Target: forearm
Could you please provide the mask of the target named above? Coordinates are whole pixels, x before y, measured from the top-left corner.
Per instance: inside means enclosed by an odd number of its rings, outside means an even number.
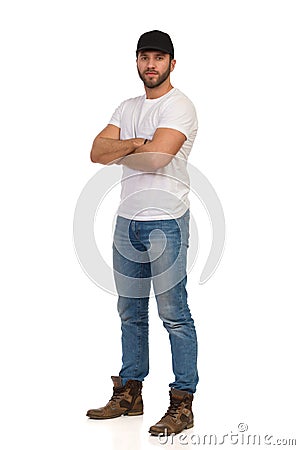
[[[120,164],[125,165],[130,168],[136,170],[148,172],[157,170],[165,166],[172,160],[173,156],[169,154],[161,152],[158,152],[156,146],[152,144],[152,142],[148,140],[147,144],[141,146],[136,149],[130,154],[124,157],[120,160]]]
[[[97,136],[94,141],[91,152],[91,158],[92,162],[104,164],[109,164],[113,162],[117,162],[119,159],[124,157],[130,154],[140,147],[143,144],[144,140],[139,138],[135,138],[131,139],[123,140],[114,139]]]

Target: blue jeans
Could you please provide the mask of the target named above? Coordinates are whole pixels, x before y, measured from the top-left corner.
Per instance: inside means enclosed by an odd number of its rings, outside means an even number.
[[[130,220],[118,215],[114,234],[113,253],[114,276],[118,295],[118,311],[121,319],[122,341],[122,366],[120,374],[124,385],[128,379],[143,381],[149,372],[148,325],[149,297],[152,280],[159,316],[169,334],[172,356],[172,366],[176,381],[170,383],[170,387],[194,393],[198,382],[197,361],[197,338],[194,323],[187,302],[186,282],[187,278],[186,272],[187,252],[189,236],[189,209],[183,216],[177,219],[142,221]]]

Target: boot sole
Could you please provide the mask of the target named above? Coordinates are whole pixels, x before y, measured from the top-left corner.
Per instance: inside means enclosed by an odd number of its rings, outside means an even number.
[[[86,416],[90,419],[97,420],[103,420],[117,418],[123,416],[136,416],[143,415],[143,411],[141,412],[136,412],[128,411],[130,412],[125,412],[121,414],[113,416],[105,417],[101,417],[92,415],[88,415]]]
[[[136,416],[143,415],[143,411],[141,412],[136,412],[130,411],[123,414],[125,417],[126,415],[129,416]]]
[[[186,425],[186,427],[181,430],[177,432],[168,432],[165,434],[166,427],[164,430],[165,431],[151,431],[151,429],[150,428],[149,433],[153,436],[158,436],[163,433],[165,435],[170,436],[171,434],[175,434],[175,435],[180,433],[186,429],[189,429],[194,427],[194,422],[190,423],[191,424]]]

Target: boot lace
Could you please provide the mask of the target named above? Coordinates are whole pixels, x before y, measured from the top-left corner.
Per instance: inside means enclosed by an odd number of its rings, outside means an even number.
[[[120,387],[118,388],[114,388],[113,390],[113,394],[111,398],[110,397],[110,401],[112,401],[114,402],[121,399],[123,394],[125,390],[124,387]]]
[[[169,406],[167,411],[163,417],[164,418],[167,416],[172,416],[170,417],[176,418],[176,416],[178,413],[178,409],[180,406],[182,402],[182,399],[177,399],[173,398],[170,394],[170,406]]]

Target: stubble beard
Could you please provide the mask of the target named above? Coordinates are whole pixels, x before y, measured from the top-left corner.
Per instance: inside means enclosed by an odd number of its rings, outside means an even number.
[[[138,73],[140,78],[143,82],[146,87],[150,89],[155,88],[159,86],[165,81],[166,81],[170,74],[171,68],[171,60],[168,68],[165,72],[158,76],[157,80],[155,81],[147,80],[145,76],[138,70]]]

